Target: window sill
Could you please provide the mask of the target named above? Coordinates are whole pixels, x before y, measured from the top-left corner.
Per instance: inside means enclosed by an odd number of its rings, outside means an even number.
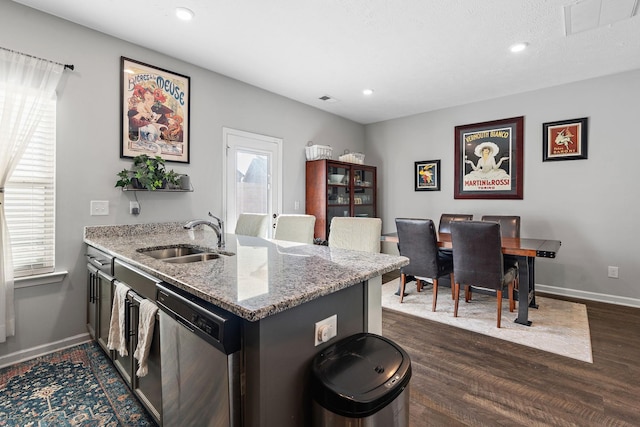
[[[61,271],[39,275],[16,278],[14,280],[14,289],[29,287],[33,286],[46,285],[53,284],[62,282],[67,275],[68,275],[68,271]]]

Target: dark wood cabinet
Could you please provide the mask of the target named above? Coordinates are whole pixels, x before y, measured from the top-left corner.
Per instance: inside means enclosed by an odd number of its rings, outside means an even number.
[[[359,217],[377,217],[377,171],[376,167],[330,160],[315,160],[306,162],[306,193],[305,212],[316,217],[314,237],[324,240],[328,239],[330,223],[332,218],[336,216]]]

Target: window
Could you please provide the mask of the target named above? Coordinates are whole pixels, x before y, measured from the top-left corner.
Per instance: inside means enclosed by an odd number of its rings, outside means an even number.
[[[5,186],[5,214],[10,233],[15,278],[53,272],[55,265],[55,166],[56,100],[43,103],[43,115],[22,158]],[[0,90],[0,105],[2,105],[3,94]]]

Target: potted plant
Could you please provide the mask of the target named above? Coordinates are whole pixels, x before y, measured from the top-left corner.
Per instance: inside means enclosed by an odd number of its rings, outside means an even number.
[[[153,190],[165,188],[168,185],[175,186],[179,186],[179,175],[172,170],[167,171],[165,167],[165,160],[159,156],[151,157],[145,154],[134,157],[132,170],[125,169],[117,174],[119,178],[114,187],[121,187],[125,188],[130,186],[134,188]]]

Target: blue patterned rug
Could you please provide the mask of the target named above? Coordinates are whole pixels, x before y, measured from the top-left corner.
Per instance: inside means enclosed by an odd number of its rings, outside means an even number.
[[[115,368],[95,342],[90,342],[14,365],[0,370],[0,426],[22,427],[69,426],[156,426],[155,422],[129,390],[117,372]]]

